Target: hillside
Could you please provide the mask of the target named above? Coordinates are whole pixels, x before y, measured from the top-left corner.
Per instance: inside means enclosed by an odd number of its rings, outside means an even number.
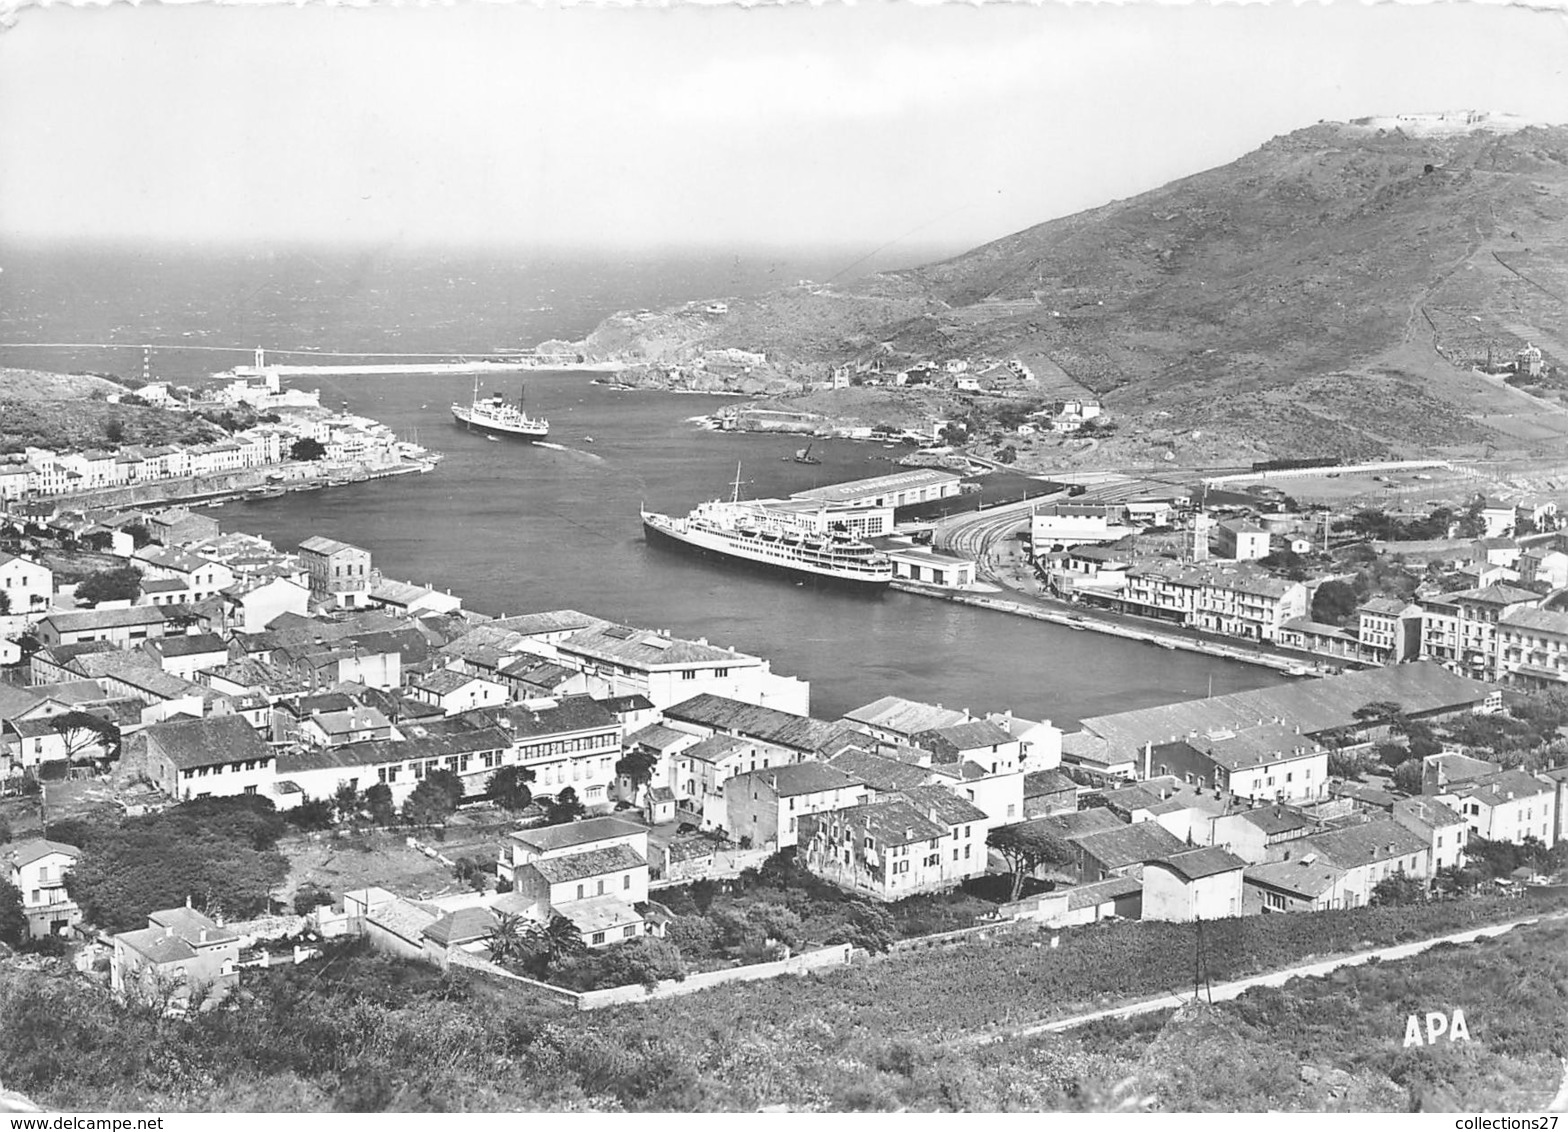
[[[126,395],[125,387],[95,376],[80,374],[69,375],[0,367],[0,455],[18,454],[30,446],[67,451],[122,445],[198,444],[223,439],[226,430],[200,416],[143,405],[109,402],[106,397]]]
[[[1560,390],[1538,400],[1470,372],[1489,358],[1504,362],[1531,340],[1563,374],[1568,364],[1568,127],[1530,125],[1496,115],[1462,114],[1322,123],[1272,140],[1238,160],[1134,197],[1026,229],[944,262],[863,280],[845,288],[799,286],[706,314],[701,306],[608,319],[582,346],[590,353],[639,361],[677,361],[718,345],[765,351],[783,372],[806,377],[830,363],[886,353],[895,359],[1022,357],[1053,387],[1076,384],[1100,396],[1120,419],[1170,434],[1197,428],[1278,452],[1530,451],[1561,444],[1568,431]]]

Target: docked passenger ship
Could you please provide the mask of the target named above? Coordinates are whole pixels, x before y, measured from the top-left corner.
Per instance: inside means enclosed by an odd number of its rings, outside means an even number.
[[[547,420],[529,417],[523,409],[521,395],[517,405],[507,404],[502,394],[496,393],[484,399],[480,399],[477,379],[471,405],[451,404],[451,411],[455,420],[469,429],[501,436],[530,440],[542,440],[549,434],[549,424]]]
[[[856,587],[885,588],[894,578],[892,559],[855,535],[844,521],[836,519],[834,509],[815,503],[778,500],[740,500],[738,475],[734,498],[703,503],[683,518],[642,511],[642,519],[647,533],[669,539],[685,547],[817,579]]]

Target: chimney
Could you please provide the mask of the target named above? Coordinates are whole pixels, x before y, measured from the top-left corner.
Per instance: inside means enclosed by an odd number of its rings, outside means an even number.
[[[208,930],[204,927],[199,930],[199,944],[205,944],[208,940]]]
[[[1144,761],[1143,776],[1146,780],[1151,777],[1152,763],[1152,742],[1146,742],[1144,750]]]

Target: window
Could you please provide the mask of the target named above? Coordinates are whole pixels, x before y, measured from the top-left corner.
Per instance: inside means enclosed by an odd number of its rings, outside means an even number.
[[[605,932],[601,931],[593,934],[592,937],[592,943],[595,945],[604,944],[606,936]]]
[[[698,674],[696,670],[681,670],[681,680],[695,680]]]
[[[632,938],[635,934],[636,931],[635,926],[626,926],[623,930],[623,938]]]
[[[597,890],[596,895],[603,895],[605,890],[605,883],[602,878],[597,881]]]
[[[964,858],[968,860],[971,856],[971,852],[972,846],[967,844],[964,848]]]
[[[627,873],[623,875],[623,890],[629,890],[631,886],[631,873]]]
[[[255,795],[257,792],[257,785],[249,785],[244,788],[244,793],[248,795]]]
[[[583,899],[585,895],[585,886],[579,883],[576,887],[576,899]]]

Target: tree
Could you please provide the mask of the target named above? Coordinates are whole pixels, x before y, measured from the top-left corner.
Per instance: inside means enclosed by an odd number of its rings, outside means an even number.
[[[132,537],[134,549],[139,549],[151,543],[151,535],[145,524],[137,522],[125,525],[121,529]]]
[[[548,804],[546,810],[546,824],[551,825],[563,824],[580,818],[585,812],[585,808],[579,800],[575,788],[568,786],[557,793],[553,801]]]
[[[294,442],[290,449],[290,459],[297,461],[318,461],[326,456],[326,447],[319,441],[310,437],[302,437]]]
[[[129,818],[116,825],[81,824],[68,832],[83,853],[66,879],[66,888],[91,923],[112,933],[145,927],[149,912],[183,905],[189,899],[198,910],[239,918],[267,912],[272,891],[287,875],[288,862],[274,847],[287,826],[269,799],[255,796],[193,800],[158,814]],[[64,823],[51,828],[52,837],[65,837]]]
[[[358,818],[364,807],[364,798],[352,782],[344,781],[339,784],[332,801],[336,817],[340,821],[350,821]]]
[[[1360,779],[1377,765],[1377,758],[1371,751],[1360,749],[1353,750],[1335,749],[1328,752],[1328,771],[1331,776],[1346,779]]]
[[[569,919],[559,913],[555,913],[544,929],[545,945],[550,963],[554,963],[587,953],[588,947],[576,925]]]
[[[1402,704],[1392,701],[1374,701],[1354,710],[1351,715],[1366,729],[1385,723],[1392,734],[1404,734],[1409,726]]]
[[[1373,888],[1369,903],[1382,905],[1387,904],[1397,905],[1415,903],[1424,899],[1425,889],[1422,883],[1409,874],[1399,873],[1384,878]]]
[[[139,596],[142,574],[140,569],[127,565],[91,574],[80,582],[76,591],[76,598],[79,603],[96,604],[101,602],[122,600],[133,601]]]
[[[411,824],[427,827],[443,823],[456,809],[464,794],[461,782],[453,771],[438,769],[427,774],[404,803],[403,818]]]
[[[1072,862],[1074,855],[1069,846],[1040,827],[1023,823],[995,828],[987,835],[987,847],[997,850],[1008,862],[1014,875],[1009,900],[1018,899],[1026,875],[1047,864],[1064,865]]]
[[[50,727],[64,740],[67,760],[75,762],[78,756],[93,750],[101,752],[98,757],[106,761],[118,758],[122,733],[114,722],[81,710],[72,710],[50,717]]]
[[[385,827],[396,823],[397,815],[391,790],[387,784],[378,782],[367,789],[365,793],[365,802],[374,824]]]
[[[105,423],[104,430],[106,441],[113,445],[119,445],[123,443],[125,438],[125,429],[124,422],[118,419],[112,419]]]
[[[333,898],[332,893],[312,883],[307,882],[297,890],[293,900],[293,908],[296,915],[302,916],[307,915],[320,906],[332,904]]]
[[[523,967],[538,954],[542,946],[542,928],[535,922],[518,914],[500,913],[496,922],[485,935],[484,940],[488,955],[493,962],[505,967]]]
[[[527,784],[535,780],[535,772],[526,768],[515,766],[502,766],[493,773],[487,783],[487,791],[491,799],[505,810],[515,813],[526,809],[532,802],[531,790]]]
[[[1392,778],[1396,788],[1407,794],[1418,795],[1422,793],[1423,779],[1423,763],[1421,759],[1411,758],[1394,767]]]
[[[328,799],[312,799],[308,798],[287,812],[286,819],[290,824],[303,831],[321,831],[331,828],[335,814],[334,803]]]
[[[29,925],[23,910],[22,895],[18,888],[5,879],[0,879],[0,942],[15,948],[22,946],[30,937]]]
[[[658,763],[658,755],[639,747],[633,749],[616,762],[615,767],[616,774],[629,780],[632,786],[632,800],[635,804],[638,791],[651,782],[653,773]]]
[[[847,943],[872,953],[886,953],[898,936],[897,926],[891,915],[883,908],[858,899],[850,904],[847,922],[826,942],[833,943]]]
[[[1329,580],[1319,585],[1313,595],[1311,609],[1312,619],[1327,624],[1342,625],[1353,615],[1360,601],[1353,586],[1343,581]]]

